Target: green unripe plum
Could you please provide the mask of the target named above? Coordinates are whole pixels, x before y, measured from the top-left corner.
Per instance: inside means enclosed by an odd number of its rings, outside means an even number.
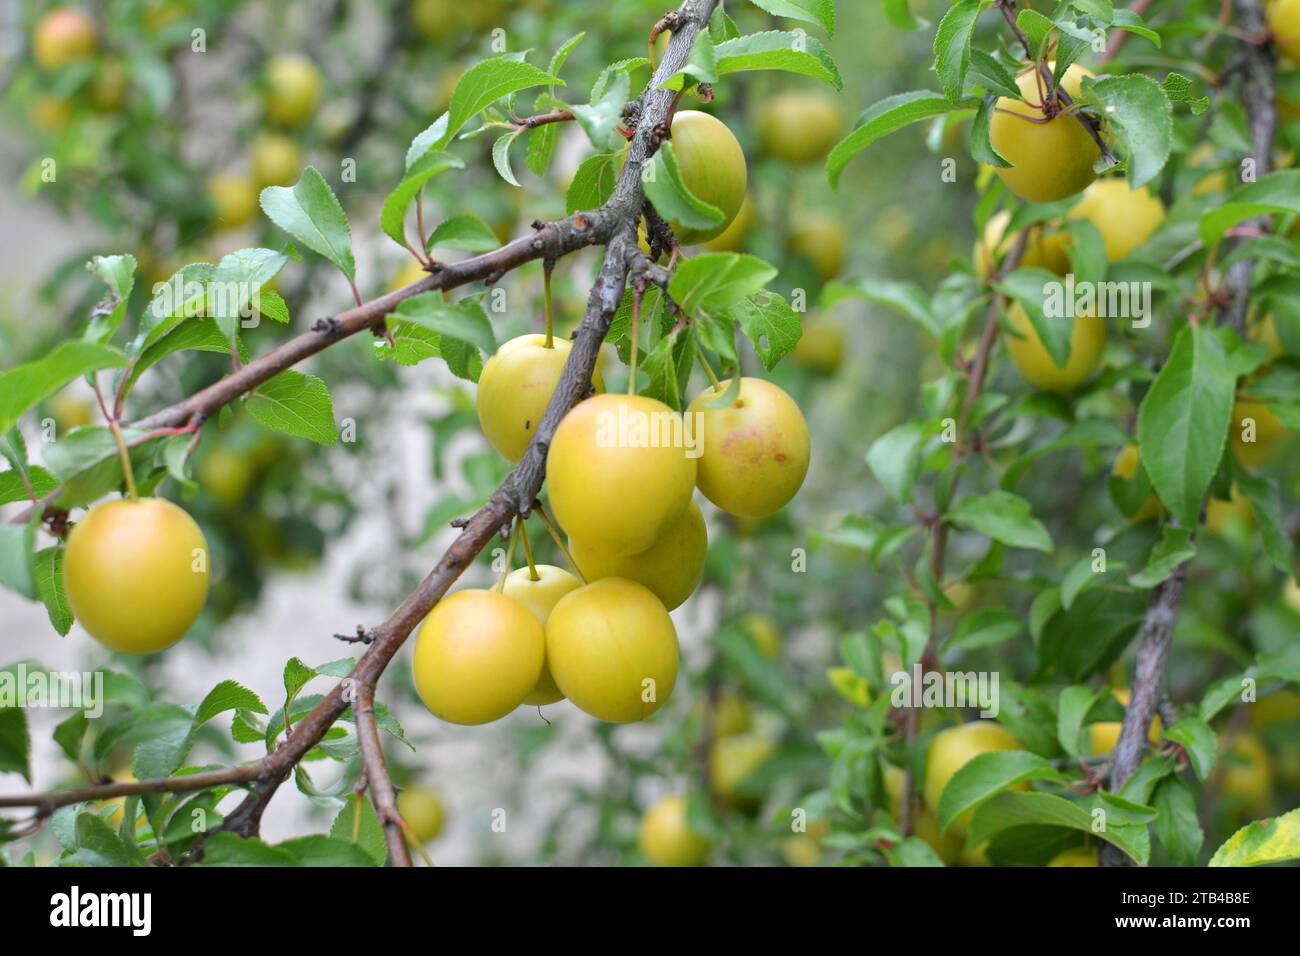
[[[97,30],[94,22],[88,14],[79,9],[71,7],[59,7],[46,12],[35,24],[32,39],[32,51],[37,64],[43,69],[56,69],[68,63],[87,58],[95,52],[97,45]]]
[[[1027,383],[1041,390],[1053,392],[1070,392],[1091,379],[1099,364],[1108,337],[1105,320],[1095,316],[1079,316],[1074,319],[1069,357],[1064,367],[1058,366],[1042,342],[1025,311],[1016,303],[1008,308],[1006,317],[1010,325],[1022,338],[1004,333],[1003,337],[1011,360]]]
[[[927,806],[937,814],[941,795],[951,778],[974,757],[990,752],[1023,749],[1017,739],[1001,725],[988,720],[977,720],[940,731],[931,741],[927,754],[923,793]],[[949,830],[965,836],[973,811],[968,811],[950,823]]]
[[[533,613],[544,628],[552,610],[561,598],[582,586],[582,582],[567,570],[552,565],[540,564],[535,566],[536,580],[533,576],[534,570],[527,567],[516,569],[507,575],[502,593],[517,601]],[[536,686],[524,700],[524,705],[539,706],[554,703],[564,698],[555,682],[545,661]]]
[[[546,626],[546,656],[557,686],[576,707],[599,719],[620,724],[648,718],[668,700],[676,680],[679,658],[676,632],[666,609],[655,595],[639,583],[618,578],[604,578],[564,595],[552,610]]]
[[[553,337],[551,347],[547,347],[544,333],[524,334],[503,344],[485,364],[478,381],[476,403],[480,425],[490,444],[508,460],[516,462],[521,459],[538,426],[557,385],[573,345],[569,340]],[[599,368],[594,368],[592,382],[597,393],[605,390]]]
[[[693,867],[703,863],[711,849],[711,841],[691,829],[688,822],[688,802],[685,796],[673,795],[663,798],[643,814],[638,833],[638,843],[642,853],[652,865],[662,867]]]
[[[1100,155],[1098,146],[1082,123],[1075,116],[1060,112],[1046,120],[1036,71],[1032,67],[1016,79],[1023,101],[1000,96],[990,122],[989,134],[992,147],[1012,165],[1007,168],[997,168],[996,173],[1013,193],[1030,202],[1052,202],[1079,193],[1095,179],[1093,165]],[[1083,79],[1094,74],[1077,64],[1072,64],[1062,77],[1060,87],[1076,101],[1080,98]]]
[[[205,603],[209,582],[209,557],[205,538],[195,521],[180,507],[163,498],[115,499],[95,505],[72,530],[64,554],[63,570],[65,591],[74,616],[94,639],[112,650],[127,654],[148,654],[164,649],[182,638],[198,617]]]
[[[765,151],[789,163],[802,164],[811,163],[825,156],[840,138],[844,123],[843,113],[837,100],[817,92],[792,90],[779,93],[771,97],[764,103],[759,116],[758,129],[760,139]]]
[[[517,708],[537,685],[545,659],[544,630],[534,614],[522,604],[495,591],[467,589],[440,600],[423,622],[416,640],[413,665],[416,689],[428,709],[436,716],[455,724],[474,725],[495,721]]]
[[[810,464],[810,443],[808,427],[798,406],[781,388],[763,379],[744,377],[733,405],[713,409],[707,406],[727,393],[728,380],[703,391],[689,406],[688,413],[702,415],[703,448],[698,467],[698,485],[704,496],[724,511],[745,518],[761,518],[776,512],[793,498],[801,486]]]
[[[273,57],[267,65],[264,79],[263,102],[267,117],[273,122],[292,127],[301,125],[312,115],[320,98],[323,86],[323,80],[319,68],[308,56],[298,53],[283,53]]]
[[[687,245],[704,242],[720,235],[736,218],[745,199],[747,187],[747,166],[743,149],[726,125],[710,114],[689,110],[676,113],[671,124],[671,141],[684,183],[695,197],[721,210],[724,217],[721,223],[711,228],[689,229],[676,222],[670,224],[680,244]]]
[[[649,588],[670,611],[680,606],[697,588],[701,579],[707,554],[707,530],[702,511],[692,500],[682,514],[667,527],[658,541],[646,551],[624,556],[610,556],[571,537],[568,542],[575,561],[588,580],[617,577],[635,581]]]
[[[590,547],[616,557],[648,550],[690,504],[698,464],[676,440],[685,435],[681,415],[662,403],[642,396],[596,395],[576,405],[558,426],[547,454],[547,483],[556,518],[569,535]]]

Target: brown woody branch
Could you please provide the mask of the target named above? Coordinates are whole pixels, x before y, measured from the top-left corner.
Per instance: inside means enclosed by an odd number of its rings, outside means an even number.
[[[1146,748],[1147,735],[1154,713],[1164,698],[1166,674],[1174,627],[1185,586],[1188,562],[1183,563],[1154,591],[1142,627],[1130,696],[1110,778],[1110,789],[1117,792],[1136,771]],[[1257,168],[1262,176],[1271,166],[1271,153],[1277,122],[1274,94],[1274,58],[1271,50],[1259,41],[1265,27],[1261,0],[1231,0],[1238,23],[1238,52],[1248,124],[1252,137]],[[1232,266],[1224,283],[1228,296],[1219,313],[1219,321],[1243,330],[1254,263],[1245,259]],[[1099,866],[1125,866],[1129,860],[1117,847],[1105,842],[1099,852]],[[1266,229],[1269,217],[1251,221]]]
[[[425,579],[388,620],[371,630],[372,642],[351,671],[268,755],[250,764],[206,774],[0,798],[0,807],[35,806],[39,818],[64,805],[135,793],[185,792],[231,783],[251,785],[247,798],[227,817],[222,829],[248,836],[256,834],[262,812],[282,782],[350,705],[345,687],[365,699],[407,637],[488,543],[519,513],[527,513],[542,485],[548,444],[561,419],[586,392],[604,337],[621,300],[629,273],[643,274],[647,268],[638,257],[636,227],[644,201],[640,168],[660,143],[655,131],[667,120],[676,95],[657,86],[684,65],[699,30],[706,25],[718,0],[685,0],[678,12],[681,18],[658,70],[641,98],[640,119],[612,196],[601,209],[542,227],[537,235],[516,240],[491,253],[458,263],[439,266],[429,277],[336,317],[322,328],[296,337],[197,394],[133,425],[137,428],[175,427],[198,414],[206,415],[341,338],[377,327],[400,301],[421,292],[449,288],[498,274],[537,258],[553,259],[583,247],[604,241],[606,254],[556,390],[524,456],[480,510],[466,520],[459,535]],[[367,773],[372,792],[385,786],[368,764]]]

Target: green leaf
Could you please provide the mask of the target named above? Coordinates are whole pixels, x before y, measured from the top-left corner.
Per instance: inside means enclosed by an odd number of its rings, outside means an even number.
[[[1204,840],[1191,787],[1181,778],[1171,776],[1163,779],[1157,784],[1154,794],[1154,805],[1158,815],[1154,823],[1154,830],[1161,844],[1177,864],[1183,866],[1194,866]]]
[[[965,614],[945,646],[950,651],[964,651],[996,645],[1017,636],[1025,625],[1021,616],[1005,608],[992,607],[975,610]]]
[[[223,257],[212,276],[207,304],[209,313],[228,342],[234,343],[250,303],[259,303],[261,286],[273,280],[289,259],[284,253],[262,248],[250,248],[235,251]]]
[[[984,0],[956,0],[941,20],[933,44],[935,70],[949,100],[955,104],[961,96],[966,75],[971,63],[971,39],[977,19],[984,6]]]
[[[584,160],[576,172],[566,192],[566,212],[570,215],[579,211],[597,209],[612,195],[619,171],[616,154],[597,154]]]
[[[1194,557],[1196,549],[1191,539],[1191,532],[1185,528],[1166,525],[1162,529],[1162,538],[1152,547],[1146,567],[1129,576],[1129,580],[1134,586],[1142,588],[1152,588],[1166,580],[1178,566]]]
[[[127,358],[120,350],[107,346],[81,341],[66,341],[44,358],[14,367],[0,374],[0,434],[6,433],[30,407],[54,394],[76,378],[104,368],[119,367],[126,364]]]
[[[334,445],[338,439],[338,430],[334,420],[332,400],[324,381],[317,377],[288,368],[257,388],[246,400],[245,407],[252,416],[265,426],[296,437],[302,437],[323,445]]]
[[[969,828],[968,845],[978,845],[996,833],[1016,827],[1033,825],[1063,827],[1093,835],[1093,816],[1077,804],[1060,796],[1041,792],[1004,792],[991,797],[977,808]],[[1125,826],[1112,824],[1094,835],[1116,846],[1141,865],[1149,859],[1149,843],[1145,826]]]
[[[583,129],[593,146],[599,150],[609,150],[616,127],[621,124],[622,112],[630,94],[630,77],[625,73],[619,73],[599,99],[585,105],[576,105],[570,108],[576,120]],[[697,36],[697,46],[701,42]]]
[[[1300,809],[1295,809],[1273,819],[1253,822],[1239,830],[1219,847],[1207,865],[1213,867],[1236,866],[1254,866],[1300,859]]]
[[[261,867],[290,867],[298,865],[298,859],[292,850],[268,845],[257,839],[242,838],[233,833],[221,832],[208,837],[204,843],[204,852],[199,864],[205,866],[233,867],[238,866]]]
[[[235,681],[227,679],[217,684],[206,696],[199,706],[195,719],[198,724],[204,723],[216,716],[227,711],[239,709],[250,711],[264,715],[268,713],[266,707],[257,694]]]
[[[778,70],[819,79],[837,90],[843,89],[843,82],[834,60],[819,40],[802,33],[773,31],[747,35],[717,44],[714,51],[717,72],[719,76],[751,70]]]
[[[722,222],[724,216],[721,210],[696,197],[685,183],[671,142],[665,142],[643,169],[642,181],[646,197],[665,220],[676,223],[687,229],[704,229],[713,227]]]
[[[311,867],[363,867],[380,865],[365,849],[349,840],[338,839],[318,834],[286,840],[275,847],[293,854],[296,866]]]
[[[1109,689],[1094,691],[1082,685],[1073,685],[1062,690],[1058,698],[1057,715],[1057,739],[1066,753],[1073,757],[1077,757],[1081,755],[1080,736],[1086,716],[1096,702],[1110,695]]]
[[[33,556],[35,533],[33,522],[22,524],[0,524],[0,585],[30,599],[37,598],[36,584],[33,573]],[[33,515],[33,520],[39,520],[39,515]]]
[[[997,491],[963,499],[945,515],[946,520],[1010,546],[1052,553],[1052,541],[1046,529],[1032,514],[1031,507],[1025,499],[1006,491]]]
[[[272,186],[263,190],[260,196],[261,207],[274,223],[305,246],[324,257],[345,274],[350,281],[355,281],[356,272],[348,220],[337,198],[323,176],[313,167],[307,166],[296,184],[291,187]]]
[[[521,187],[510,166],[509,157],[509,151],[514,142],[524,131],[520,130],[512,130],[500,136],[495,142],[492,149],[493,164],[500,176],[509,184],[516,187]]]
[[[1045,759],[1027,751],[1011,750],[979,754],[962,766],[947,783],[940,797],[937,811],[941,828],[945,831],[954,820],[993,795],[1024,781],[1039,779],[1060,780],[1062,775]]]
[[[1198,227],[1199,234],[1207,246],[1216,245],[1227,230],[1248,219],[1261,215],[1284,213],[1300,214],[1300,170],[1291,169],[1273,173],[1233,191],[1222,206],[1209,208],[1201,217]]]
[[[1041,50],[1046,39],[1056,26],[1053,22],[1041,13],[1031,9],[1020,10],[1017,16],[1017,25],[1024,32],[1035,55]]]
[[[775,16],[817,24],[823,27],[829,35],[834,35],[836,17],[833,0],[749,0],[757,7]]]
[[[399,245],[405,248],[407,243],[404,227],[407,209],[412,201],[430,179],[450,169],[464,169],[464,162],[454,155],[437,150],[430,150],[407,168],[401,181],[385,200],[381,211],[380,222],[382,230]]]
[[[1167,361],[1141,403],[1138,421],[1139,456],[1160,499],[1186,528],[1194,528],[1198,522],[1202,500],[1217,469],[1227,437],[1236,381],[1229,368],[1221,339],[1215,330],[1189,324],[1179,332]]]
[[[875,440],[866,452],[866,461],[880,482],[895,501],[904,504],[910,500],[913,483],[919,473],[924,442],[930,432],[926,422],[913,420],[897,426]]]
[[[30,735],[28,729],[25,709],[20,707],[0,707],[0,773],[11,772],[20,774],[30,782]]]
[[[33,575],[37,595],[45,606],[52,626],[62,636],[69,632],[74,619],[64,590],[62,570],[63,558],[63,549],[58,547],[50,547],[35,553],[33,563]]]
[[[1283,531],[1281,509],[1277,487],[1271,479],[1251,474],[1240,468],[1234,468],[1234,484],[1249,499],[1262,540],[1265,552],[1278,570],[1287,575],[1295,576],[1295,568],[1292,556],[1292,543]]]
[[[229,354],[231,350],[230,343],[214,319],[203,318],[184,321],[147,347],[139,356],[129,370],[130,375],[127,387],[131,388],[143,372],[168,356],[182,350],[189,350]],[[239,347],[240,361],[247,361],[248,353],[241,340]]]
[[[909,0],[883,0],[884,10],[887,18],[892,25],[900,29],[915,30],[924,25],[928,25],[927,21],[916,18],[912,13],[909,6]]]
[[[1044,304],[1050,290],[1062,287],[1060,278],[1042,268],[1024,268],[1015,270],[995,285],[998,290],[1015,300],[1024,310],[1040,340],[1054,363],[1061,369],[1068,363],[1076,317],[1070,313],[1072,309],[1046,309]],[[1058,313],[1049,316],[1048,311]]]
[[[386,838],[374,807],[364,794],[353,793],[348,796],[347,801],[332,824],[329,835],[336,840],[342,840],[356,844],[378,865],[382,865],[387,858]]]
[[[1217,737],[1208,724],[1197,718],[1188,717],[1179,720],[1164,730],[1163,736],[1182,745],[1197,776],[1202,780],[1206,779],[1216,760],[1217,748]]]
[[[732,309],[732,315],[750,341],[767,371],[771,371],[783,358],[794,350],[802,333],[802,323],[783,295],[765,290],[738,302]]]
[[[101,867],[123,867],[132,865],[132,856],[117,834],[102,820],[92,812],[81,812],[76,815],[75,832],[76,850],[63,860],[64,865],[96,866]]]
[[[29,499],[28,490],[21,477],[24,471],[36,498],[40,498],[57,487],[57,481],[45,468],[38,466],[27,466],[22,472],[13,468],[0,473],[0,505]]]
[[[1145,26],[1145,22],[1139,14],[1129,9],[1122,8],[1114,11],[1111,26],[1141,36],[1153,43],[1156,47],[1161,47],[1161,39],[1158,33]]]
[[[399,304],[392,316],[437,333],[440,340],[451,339],[467,343],[490,355],[496,351],[496,344],[491,325],[481,307],[473,301],[448,302],[440,292],[429,292],[410,297]]]
[[[129,255],[96,256],[87,263],[87,270],[104,281],[110,291],[109,299],[97,306],[83,337],[86,342],[103,343],[111,338],[123,320],[134,284],[134,275],[137,265],[136,257]]]
[[[989,93],[1016,99],[1020,98],[1019,88],[1012,73],[999,61],[986,51],[977,49],[971,51],[970,74],[973,80]]]
[[[137,333],[129,348],[130,354],[138,354],[175,328],[186,319],[196,319],[206,313],[209,286],[216,269],[214,263],[196,262],[185,265],[163,283],[155,285],[153,296],[140,318]]]
[[[478,253],[496,249],[500,244],[496,235],[488,225],[479,218],[471,214],[463,214],[450,217],[438,225],[429,236],[425,249],[445,249]]]
[[[302,688],[317,675],[316,670],[307,666],[299,658],[295,657],[287,660],[283,674],[283,682],[287,698],[293,699]]]
[[[867,110],[859,120],[854,130],[830,151],[826,165],[828,178],[832,188],[837,188],[843,171],[851,159],[877,140],[906,126],[958,109],[978,109],[980,99],[972,98],[955,103],[943,94],[927,91],[912,91],[894,95],[880,101]]]
[[[1131,188],[1136,189],[1155,178],[1165,166],[1173,147],[1173,127],[1170,103],[1163,89],[1153,80],[1145,75],[1134,73],[1121,76],[1108,76],[1094,82],[1090,91],[1101,103],[1109,128],[1113,130],[1128,160],[1127,177]]]
[[[862,279],[849,282],[834,280],[828,283],[822,297],[822,307],[826,310],[846,298],[857,297],[893,309],[912,320],[925,331],[938,338],[942,338],[946,328],[941,318],[932,312],[927,294],[916,283],[886,280]]]
[[[435,148],[443,149],[470,119],[503,97],[537,86],[563,86],[565,81],[522,60],[505,57],[497,57],[477,63],[461,76],[454,90],[445,125],[434,141]],[[421,155],[428,149],[417,147],[425,133],[420,135],[412,145],[407,158],[408,168],[413,164],[412,154]]]
[[[777,270],[761,259],[751,255],[732,253],[709,253],[688,258],[678,266],[669,284],[668,293],[685,313],[693,317],[711,316],[740,303],[747,297],[755,295],[777,275]]]

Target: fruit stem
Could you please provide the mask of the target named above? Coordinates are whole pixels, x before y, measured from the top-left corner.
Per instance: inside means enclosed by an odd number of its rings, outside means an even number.
[[[529,576],[531,581],[539,581],[541,578],[537,571],[526,529],[526,521],[521,517],[518,524],[520,535],[520,539],[529,569]]]
[[[116,416],[110,412],[97,375],[91,378],[92,383],[99,406],[118,447],[118,452],[129,499],[134,500],[138,499],[138,492],[135,484],[129,451]]]
[[[512,569],[513,556],[520,529],[523,523],[521,518],[515,521],[512,528],[505,556],[505,566],[494,588],[498,592],[503,592],[506,579]]]
[[[588,582],[561,536],[558,529],[548,515],[540,500],[535,503],[535,510],[550,534],[558,548],[573,569],[576,575],[585,586]]]
[[[554,349],[553,330],[552,291],[552,272],[554,268],[554,260],[548,259],[544,261],[544,295],[545,329],[546,336],[544,346],[548,349]]]
[[[638,347],[640,316],[644,292],[644,286],[636,285],[633,291],[630,334],[631,338],[628,387],[627,394],[633,397],[637,392]]]
[[[714,372],[711,366],[705,357],[701,349],[697,354],[700,363],[708,378],[716,391],[722,391],[722,386],[717,376]]]

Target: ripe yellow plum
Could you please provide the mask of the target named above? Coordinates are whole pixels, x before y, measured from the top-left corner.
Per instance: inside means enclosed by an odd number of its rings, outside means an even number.
[[[1300,63],[1300,0],[1275,0],[1266,7],[1266,19],[1273,36],[1273,41],[1281,52],[1293,62]]]
[[[445,820],[445,812],[442,802],[437,793],[427,787],[413,786],[402,790],[397,799],[397,809],[419,843],[424,844],[434,840],[442,831]]]
[[[711,841],[694,831],[688,823],[688,802],[686,796],[672,795],[661,799],[643,814],[638,831],[638,843],[642,853],[652,865],[663,867],[688,867],[701,865],[707,857],[712,847]]]
[[[208,196],[213,206],[218,228],[236,228],[245,224],[256,214],[259,208],[258,188],[250,175],[235,173],[220,173],[212,176],[208,181]]]
[[[34,27],[32,39],[32,52],[37,64],[43,69],[56,69],[68,63],[86,58],[94,54],[97,44],[97,32],[95,23],[87,13],[75,7],[56,7],[43,14]]]
[[[724,217],[722,223],[710,228],[686,228],[675,222],[669,222],[680,244],[687,245],[704,242],[720,235],[737,217],[746,195],[747,183],[747,167],[743,149],[726,125],[710,114],[689,110],[676,113],[671,124],[671,142],[686,187],[697,198],[721,210]]]
[[[844,228],[836,217],[823,213],[810,213],[800,218],[795,224],[788,241],[790,251],[809,260],[820,279],[829,280],[840,273],[846,256],[847,236]]]
[[[679,656],[676,632],[666,609],[653,593],[638,583],[619,578],[603,578],[562,596],[552,611],[546,625],[546,656],[556,685],[575,706],[598,719],[618,723],[644,720],[667,702],[676,680]]]
[[[125,654],[148,654],[164,649],[182,638],[198,617],[206,599],[210,573],[206,541],[196,522],[182,508],[163,498],[109,500],[96,505],[74,526],[65,549],[63,569],[66,594],[74,616],[99,644]]]
[[[535,566],[536,580],[532,569],[525,567],[514,570],[506,578],[502,593],[520,603],[535,615],[544,628],[552,610],[561,598],[582,586],[582,582],[567,570],[552,565],[540,564]],[[537,684],[524,700],[524,705],[537,706],[549,704],[563,699],[563,694],[555,684],[548,665],[544,662]]]
[[[1087,752],[1089,756],[1100,756],[1111,752],[1118,743],[1122,730],[1122,722],[1104,721],[1088,725]],[[1162,731],[1162,724],[1159,716],[1155,715],[1148,730],[1148,741],[1153,744],[1159,741]],[[1127,706],[1130,699],[1130,692],[1122,687],[1114,692],[1114,697],[1122,704]]]
[[[1063,851],[1056,855],[1046,866],[1051,867],[1096,867],[1098,863],[1098,850],[1084,847],[1075,847]]]
[[[260,187],[290,185],[297,180],[302,164],[301,153],[297,144],[292,138],[281,133],[263,133],[258,136],[251,147],[251,164],[254,177]]]
[[[770,97],[763,103],[758,120],[758,133],[765,151],[789,163],[802,164],[811,163],[825,156],[840,138],[844,123],[843,113],[838,100],[818,92],[791,90],[778,93]]]
[[[761,802],[761,796],[746,787],[747,781],[775,752],[776,748],[772,740],[764,734],[751,731],[714,740],[710,748],[709,763],[710,787],[716,799],[724,805],[739,808],[753,808]]]
[[[1270,461],[1275,455],[1287,432],[1281,421],[1264,402],[1239,397],[1234,405],[1230,430],[1232,445],[1238,461],[1247,468],[1254,469]]]
[[[987,720],[977,720],[943,730],[932,739],[928,749],[923,791],[927,806],[937,814],[941,795],[953,776],[973,758],[988,752],[1023,749],[1018,740],[1001,725]],[[950,823],[949,831],[964,837],[973,811],[968,811]]]
[[[521,603],[494,591],[470,589],[451,594],[436,605],[422,624],[416,640],[413,665],[416,689],[428,709],[436,716],[453,723],[471,725],[487,723],[504,716],[519,706],[537,685],[545,658],[545,639],[542,626],[533,613]]]
[[[1079,316],[1074,319],[1069,357],[1064,368],[1057,365],[1042,342],[1025,311],[1019,304],[1014,303],[1008,307],[1006,316],[1010,325],[1022,338],[1004,333],[1003,338],[1013,363],[1027,383],[1043,391],[1060,392],[1072,391],[1090,379],[1100,364],[1107,337],[1106,320],[1095,316]]]
[[[299,53],[282,53],[274,56],[267,65],[264,78],[263,101],[267,117],[273,122],[292,127],[301,125],[312,115],[321,96],[323,81],[319,68],[307,55]]]
[[[1067,251],[1070,238],[1068,234],[1040,224],[1031,227],[1018,266],[1026,268],[1040,268],[1064,276],[1069,270],[1070,264]],[[1012,216],[1010,212],[1003,210],[990,217],[986,224],[982,238],[976,242],[972,257],[977,275],[984,277],[992,274],[999,260],[1009,252],[1015,239],[1004,234]]]
[[[546,468],[550,499],[559,523],[575,539],[592,548],[614,556],[647,551],[690,504],[697,471],[697,459],[688,456],[682,416],[662,403],[642,396],[594,395],[578,404],[562,421],[549,448]]]
[[[775,513],[793,498],[803,483],[810,462],[810,439],[807,425],[797,405],[781,388],[763,379],[746,377],[741,380],[734,404],[719,409],[707,406],[726,395],[729,380],[705,390],[691,402],[687,415],[698,415],[703,427],[703,447],[698,466],[698,482],[701,492],[718,507],[739,517],[758,518]]]
[[[1070,218],[1089,220],[1101,233],[1107,257],[1110,262],[1122,260],[1151,238],[1164,220],[1166,212],[1163,202],[1145,188],[1132,190],[1124,178],[1108,178],[1094,182],[1085,189],[1083,195],[1070,211]]]
[[[484,366],[478,382],[476,404],[480,425],[490,444],[508,460],[516,462],[522,457],[538,426],[559,380],[572,346],[570,340],[553,337],[551,346],[547,347],[545,334],[524,334],[503,344]],[[604,384],[598,367],[593,370],[592,382],[596,392],[603,392]]]
[[[993,147],[1012,166],[996,169],[997,175],[1014,194],[1030,202],[1052,202],[1079,193],[1095,179],[1093,165],[1101,151],[1082,123],[1071,113],[1057,112],[1048,119],[1044,108],[1045,82],[1035,68],[1029,68],[1016,79],[1022,100],[1000,97],[990,121],[990,140]],[[1060,87],[1076,101],[1080,98],[1083,79],[1094,74],[1077,64],[1071,64],[1061,79]],[[1054,63],[1048,63],[1048,70],[1054,69]]]
[[[795,362],[828,375],[835,373],[842,364],[845,344],[844,330],[836,323],[824,317],[811,320],[804,325],[801,336],[791,356]]]
[[[694,592],[701,579],[707,554],[707,530],[702,511],[692,500],[682,513],[666,527],[659,540],[646,551],[624,556],[612,556],[570,537],[569,545],[577,565],[589,580],[617,577],[635,581],[649,588],[670,611],[678,607]]]
[[[732,222],[720,234],[704,243],[706,248],[715,252],[741,252],[757,218],[752,199],[747,191],[738,213]]]
[[[1112,474],[1131,481],[1137,473],[1140,462],[1140,452],[1136,443],[1128,443],[1120,452],[1112,466]],[[1165,512],[1157,496],[1153,492],[1133,514],[1128,517],[1129,522],[1137,523],[1156,519]]]

